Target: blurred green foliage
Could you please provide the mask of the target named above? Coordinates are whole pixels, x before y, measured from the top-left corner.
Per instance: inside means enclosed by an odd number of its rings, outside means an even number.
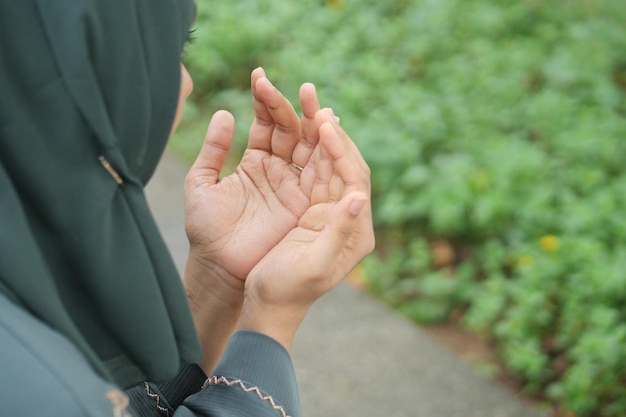
[[[196,84],[194,99],[173,146],[193,154],[209,113],[218,108],[230,109],[238,118],[237,147],[241,151],[252,115],[248,88],[250,71],[261,64],[281,91],[296,102],[300,82],[315,82],[323,105],[333,107],[365,156],[373,171],[373,195],[379,250],[363,264],[370,289],[417,321],[432,322],[458,318],[467,327],[495,339],[501,359],[523,382],[526,390],[580,416],[616,417],[626,415],[626,168],[626,8],[622,0],[398,0],[387,2],[368,0],[302,0],[294,3],[275,0],[242,0],[235,2],[200,2],[197,21],[199,41],[189,47],[185,59]]]

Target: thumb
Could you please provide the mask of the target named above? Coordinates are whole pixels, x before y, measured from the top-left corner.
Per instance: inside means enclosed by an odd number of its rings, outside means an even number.
[[[321,259],[327,262],[334,262],[337,257],[344,249],[352,236],[357,224],[357,219],[365,207],[369,200],[366,194],[361,192],[353,192],[343,197],[330,215],[330,219],[317,242],[320,247],[318,252],[322,255]]]
[[[202,147],[195,161],[190,170],[190,174],[202,176],[205,181],[214,184],[218,182],[220,172],[224,164],[227,155],[233,141],[235,126],[235,119],[228,111],[220,110],[213,115],[209,124]]]

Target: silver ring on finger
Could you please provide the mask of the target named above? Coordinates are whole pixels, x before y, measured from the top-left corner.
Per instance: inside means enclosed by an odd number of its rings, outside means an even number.
[[[304,167],[301,166],[292,161],[291,160],[290,165],[293,167],[301,173],[303,171]]]

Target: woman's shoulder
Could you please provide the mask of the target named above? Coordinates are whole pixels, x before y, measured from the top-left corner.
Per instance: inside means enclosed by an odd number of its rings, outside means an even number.
[[[0,392],[0,402],[2,406],[2,415],[21,416],[80,416],[99,417],[124,416],[127,403],[126,397],[117,389],[100,378],[83,356],[65,337],[34,317],[0,293]]]

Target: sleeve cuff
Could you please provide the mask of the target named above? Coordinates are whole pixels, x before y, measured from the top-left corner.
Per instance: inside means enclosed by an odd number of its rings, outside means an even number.
[[[231,337],[225,353],[212,374],[217,377],[240,379],[251,385],[256,387],[269,394],[288,411],[292,417],[300,415],[300,403],[294,369],[290,355],[282,345],[273,339],[260,333],[247,330],[240,330]]]
[[[194,394],[200,390],[207,377],[203,370],[196,364],[182,364],[178,374],[174,379],[162,384],[158,384],[158,388],[162,395],[166,398],[168,403],[175,409],[190,395]]]
[[[186,400],[183,407],[176,416],[250,415],[274,417],[279,416],[301,417],[300,403],[294,369],[289,353],[275,340],[257,332],[243,330],[236,333],[231,337],[222,358],[207,383],[206,388]]]
[[[127,390],[126,392],[130,399],[135,412],[140,416],[146,417],[151,416],[160,416],[165,415],[165,409],[171,416],[178,407],[189,396],[199,391],[206,379],[206,375],[198,365],[194,364],[188,364],[182,363],[178,375],[171,380],[161,384],[149,383],[144,383]]]

